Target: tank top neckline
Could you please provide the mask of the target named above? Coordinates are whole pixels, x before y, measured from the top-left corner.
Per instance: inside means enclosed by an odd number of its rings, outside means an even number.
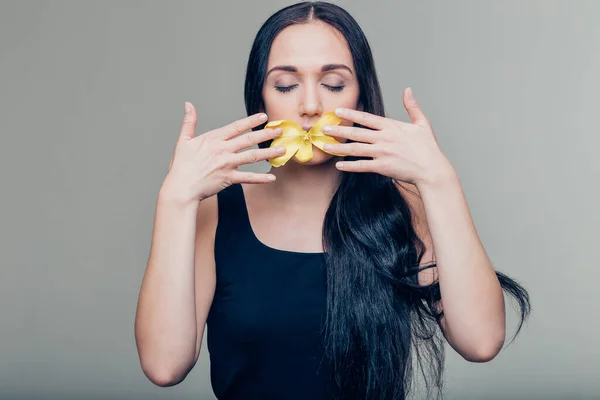
[[[233,190],[237,190],[240,196],[241,202],[243,209],[243,213],[247,229],[252,240],[261,247],[270,251],[277,253],[302,257],[314,257],[318,256],[321,257],[325,255],[325,252],[299,252],[287,250],[279,249],[268,245],[264,243],[259,239],[255,233],[250,220],[249,215],[248,208],[245,195],[244,190],[241,183],[237,183],[237,184],[230,185],[236,189]]]

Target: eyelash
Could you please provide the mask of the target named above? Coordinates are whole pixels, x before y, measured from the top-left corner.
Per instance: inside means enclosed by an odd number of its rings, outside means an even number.
[[[283,93],[286,93],[292,90],[293,88],[297,86],[298,85],[293,85],[285,87],[286,86],[279,86],[275,85],[276,90]],[[341,92],[345,86],[344,85],[336,86],[331,86],[323,84],[328,89],[333,92]]]

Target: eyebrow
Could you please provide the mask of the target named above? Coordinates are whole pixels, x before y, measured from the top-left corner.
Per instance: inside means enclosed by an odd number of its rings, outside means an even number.
[[[344,69],[348,70],[352,74],[353,74],[351,69],[347,66],[343,64],[326,64],[321,67],[321,72],[325,72],[334,70],[339,69]],[[269,70],[265,77],[266,77],[272,72],[277,70],[284,71],[293,72],[295,73],[299,71],[295,66],[287,65],[281,65],[273,67]]]

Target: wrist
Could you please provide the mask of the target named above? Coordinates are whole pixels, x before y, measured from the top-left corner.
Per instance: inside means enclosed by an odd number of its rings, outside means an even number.
[[[419,181],[416,185],[419,190],[423,189],[427,190],[428,188],[446,186],[444,185],[453,184],[459,180],[455,170],[449,161],[445,157],[437,163],[435,167],[431,167],[423,177]]]
[[[199,200],[193,197],[186,194],[186,191],[166,180],[165,180],[159,191],[158,198],[158,202],[162,204],[167,204],[181,208],[197,207],[199,203]]]

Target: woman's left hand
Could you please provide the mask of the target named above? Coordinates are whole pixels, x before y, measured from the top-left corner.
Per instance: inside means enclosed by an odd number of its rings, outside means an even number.
[[[323,129],[324,133],[335,138],[346,138],[355,142],[349,143],[326,145],[324,149],[343,156],[371,157],[372,160],[341,161],[335,165],[339,170],[350,172],[372,172],[387,176],[395,180],[410,183],[416,185],[434,182],[453,173],[453,169],[449,161],[441,151],[437,142],[430,123],[411,94],[413,90],[409,88],[404,91],[403,102],[410,118],[411,123],[391,119],[352,109],[337,109],[336,114],[341,118],[375,130],[356,127],[340,126],[328,126]]]

